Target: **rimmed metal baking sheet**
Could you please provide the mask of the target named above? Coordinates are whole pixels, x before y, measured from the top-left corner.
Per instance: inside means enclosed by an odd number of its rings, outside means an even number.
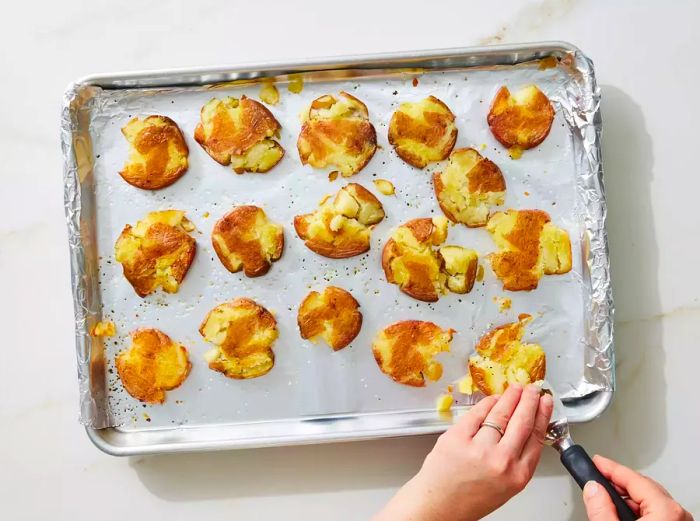
[[[81,414],[91,439],[104,451],[118,455],[308,443],[439,432],[452,420],[435,412],[434,399],[447,382],[459,376],[476,339],[487,327],[508,321],[522,311],[540,315],[530,332],[548,351],[548,377],[566,402],[571,421],[586,421],[603,412],[614,390],[612,314],[599,143],[599,95],[591,62],[577,48],[560,42],[517,46],[443,50],[225,68],[107,75],[84,78],[67,90],[62,121],[62,140],[65,159],[66,199],[74,288]],[[505,295],[491,273],[469,296],[447,295],[435,306],[410,300],[384,281],[377,259],[390,230],[408,218],[439,214],[426,171],[420,172],[400,162],[386,142],[386,125],[398,102],[436,94],[454,110],[460,133],[457,146],[477,146],[501,167],[508,183],[507,207],[543,207],[570,232],[574,249],[574,271],[562,277],[546,277],[537,292],[513,294],[513,310],[500,314],[491,297]],[[397,197],[381,197],[388,218],[374,230],[370,254],[345,261],[329,261],[305,249],[289,225],[292,215],[312,210],[321,195],[338,190],[344,181],[328,182],[325,174],[300,165],[296,155],[297,113],[319,94],[345,89],[366,101],[382,147],[364,170],[352,178],[378,194],[370,181],[378,178],[391,179],[398,188]],[[270,174],[236,176],[211,160],[191,138],[200,106],[214,95],[258,95],[257,79],[275,77],[283,99],[272,111],[283,125],[281,141],[288,155]],[[122,225],[135,222],[148,211],[171,207],[184,208],[197,227],[198,256],[179,293],[138,299],[120,274],[110,252]],[[233,382],[207,369],[200,355],[206,348],[196,331],[203,314],[216,303],[240,295],[251,296],[276,313],[281,329],[276,366],[268,376],[248,382]],[[134,326],[157,326],[188,346],[194,367],[190,378],[160,407],[143,407],[123,392],[113,373],[113,355],[125,346],[125,336]],[[406,389],[379,373],[368,349],[375,332],[392,320],[424,318],[458,330],[451,353],[442,357],[446,372],[441,382],[424,389]],[[131,116],[151,113],[168,114],[180,125],[190,143],[190,171],[170,189],[147,193],[128,186],[116,174],[127,153],[119,130]],[[234,204],[257,203],[286,228],[287,251],[266,277],[250,280],[225,272],[211,252],[209,236],[214,221]],[[536,82],[554,101],[558,113],[552,133],[542,145],[515,162],[495,143],[484,121],[489,102],[500,84],[519,84]],[[297,307],[305,292],[330,283],[352,290],[366,315],[363,331],[352,345],[339,353],[301,341],[294,325]],[[482,255],[494,249],[485,231],[452,227],[448,241],[476,248]],[[89,336],[90,325],[103,317],[116,321],[120,335],[104,342]],[[299,95],[285,92],[289,77],[303,76],[306,85]],[[471,402],[462,399],[458,411]]]

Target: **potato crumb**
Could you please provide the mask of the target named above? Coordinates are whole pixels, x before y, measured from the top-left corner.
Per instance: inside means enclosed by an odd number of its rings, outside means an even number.
[[[525,191],[524,194],[525,196],[529,196],[531,194],[527,191]]]
[[[504,312],[506,310],[510,309],[512,305],[512,301],[510,298],[506,297],[493,297],[493,301],[498,305],[499,309],[500,312]]]
[[[114,322],[110,321],[100,321],[95,324],[92,329],[90,334],[94,337],[110,337],[116,335],[116,328]]]
[[[514,160],[520,159],[522,155],[523,151],[523,149],[517,146],[514,146],[510,148],[509,147],[508,152],[510,157]]]
[[[545,70],[547,69],[556,67],[558,65],[558,61],[556,57],[552,56],[549,56],[545,58],[540,60],[538,68],[540,70]]]
[[[484,277],[484,270],[483,265],[479,264],[476,277],[476,281],[481,282],[483,281]]]
[[[437,399],[436,404],[436,408],[438,412],[446,412],[450,410],[452,406],[454,399],[451,394],[441,394]]]
[[[303,77],[299,74],[293,74],[289,76],[289,82],[287,86],[289,92],[296,94],[302,93],[303,87]]]
[[[331,182],[335,181],[338,178],[339,172],[336,170],[332,171],[328,174],[328,180]]]
[[[419,81],[417,77],[414,77],[412,81],[412,83],[413,87],[417,87],[419,83]]]
[[[372,181],[378,190],[383,194],[388,196],[395,194],[395,189],[394,185],[390,181],[383,179],[377,179]]]
[[[211,215],[210,214],[208,211],[203,213],[203,218],[207,218]]]
[[[267,104],[271,105],[275,105],[279,102],[280,98],[279,92],[277,88],[272,82],[266,82],[261,86],[259,95],[260,99]]]

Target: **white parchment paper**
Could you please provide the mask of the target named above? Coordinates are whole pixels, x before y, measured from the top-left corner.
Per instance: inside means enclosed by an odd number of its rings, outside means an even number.
[[[582,241],[584,226],[576,193],[576,171],[570,130],[559,110],[568,77],[557,68],[542,70],[535,67],[459,72],[433,72],[419,75],[416,87],[411,74],[306,84],[301,94],[292,94],[280,83],[281,102],[270,109],[283,126],[280,141],[287,154],[268,174],[236,174],[212,160],[192,138],[201,106],[213,96],[247,96],[258,99],[258,84],[207,91],[200,88],[153,91],[108,91],[99,98],[90,126],[95,158],[98,244],[103,317],[115,321],[119,335],[106,340],[111,423],[127,431],[186,425],[218,424],[371,412],[434,409],[436,396],[466,372],[466,361],[479,337],[491,327],[515,320],[519,313],[530,313],[537,319],[528,327],[527,340],[541,343],[547,354],[547,377],[561,395],[579,386],[584,374],[584,303],[588,290],[583,281]],[[438,162],[421,171],[401,161],[387,142],[388,121],[399,102],[417,100],[432,94],[444,101],[457,116],[457,147],[472,146],[499,165],[508,183],[505,208],[538,208],[549,212],[554,223],[570,232],[574,269],[566,275],[544,277],[534,292],[505,292],[491,270],[485,256],[496,248],[485,229],[469,229],[459,224],[450,228],[447,242],[477,249],[486,275],[468,295],[446,294],[435,305],[416,301],[386,282],[380,263],[381,250],[392,229],[411,218],[441,215],[431,184],[431,173],[445,166]],[[327,172],[300,165],[296,147],[300,113],[315,97],[344,90],[365,101],[378,134],[379,150],[365,168],[352,178],[328,182]],[[180,208],[196,226],[197,255],[177,295],[158,292],[144,299],[137,296],[114,259],[113,246],[124,225],[142,219],[149,211]],[[197,331],[204,316],[214,305],[239,296],[251,297],[276,315],[280,336],[274,346],[276,364],[269,374],[253,380],[231,380],[209,369],[202,356],[208,347]],[[370,253],[345,260],[326,259],[308,250],[296,235],[292,223],[294,215],[314,210],[323,195],[335,192],[350,181],[362,184],[380,198],[388,216],[373,231]],[[157,327],[188,348],[193,366],[189,378],[159,406],[146,406],[131,398],[122,388],[113,365],[115,354],[129,346],[128,332],[139,327]],[[392,322],[407,319],[428,320],[456,330],[451,352],[439,355],[444,367],[443,379],[422,389],[399,385],[378,370],[370,346],[376,332]],[[132,117],[151,114],[167,115],[180,125],[190,148],[190,170],[175,185],[159,191],[144,191],[126,184],[118,174],[129,152],[120,130]],[[252,279],[226,271],[212,250],[210,234],[215,222],[235,205],[254,204],[263,207],[271,220],[285,225],[285,253],[266,276]],[[490,103],[501,84],[514,89],[535,82],[554,103],[557,113],[550,135],[541,145],[513,161],[491,134],[485,121]],[[365,323],[352,345],[336,353],[325,345],[301,340],[296,323],[297,307],[307,293],[330,284],[349,290],[360,303]],[[396,186],[396,196],[382,196],[373,185],[373,179],[388,179]],[[501,313],[493,297],[511,297],[512,308]],[[461,397],[457,403],[468,404],[473,398]]]

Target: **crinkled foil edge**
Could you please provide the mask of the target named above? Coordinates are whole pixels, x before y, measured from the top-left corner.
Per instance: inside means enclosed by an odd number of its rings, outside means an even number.
[[[605,223],[607,214],[600,143],[602,124],[600,109],[601,95],[594,72],[593,62],[578,50],[572,54],[572,74],[574,80],[566,84],[567,98],[573,102],[563,113],[572,131],[578,174],[578,193],[580,209],[585,225],[585,234],[581,242],[583,248],[582,257],[588,266],[583,275],[589,277],[590,297],[584,302],[587,317],[584,380],[561,399],[575,399],[600,391],[615,391],[615,366],[613,336],[613,320],[614,308],[610,274],[608,239]]]
[[[60,124],[61,146],[64,163],[64,208],[68,230],[68,240],[71,271],[71,281],[75,318],[75,341],[79,390],[80,422],[88,427],[101,428],[110,426],[109,411],[106,400],[104,370],[103,349],[93,349],[96,343],[89,333],[90,327],[98,319],[100,298],[96,283],[97,277],[90,272],[97,263],[90,262],[92,256],[96,256],[93,225],[94,221],[93,159],[89,132],[89,119],[92,101],[102,90],[97,87],[76,83],[70,85],[64,93]]]

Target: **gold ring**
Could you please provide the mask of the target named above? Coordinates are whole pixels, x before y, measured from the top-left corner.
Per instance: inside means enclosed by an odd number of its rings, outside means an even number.
[[[499,425],[493,422],[488,421],[484,421],[481,425],[480,427],[489,427],[494,429],[498,431],[501,436],[502,438],[505,434],[503,428],[499,426]]]

